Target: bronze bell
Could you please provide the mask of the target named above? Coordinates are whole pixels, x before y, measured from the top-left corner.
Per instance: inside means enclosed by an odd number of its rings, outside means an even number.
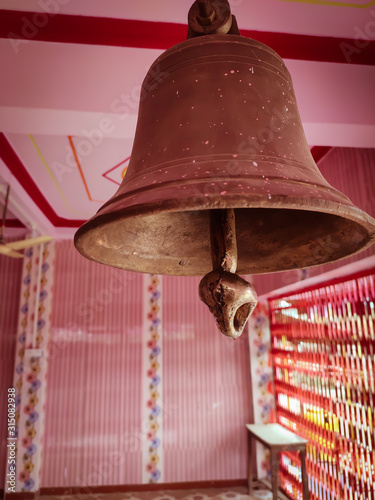
[[[86,257],[101,263],[133,271],[175,275],[203,275],[214,269],[220,273],[200,284],[208,293],[219,308],[229,290],[222,273],[258,274],[314,266],[337,260],[365,249],[374,242],[375,220],[353,205],[349,199],[326,182],[313,160],[304,133],[289,72],[278,54],[262,43],[234,34],[208,34],[198,33],[194,23],[202,21],[202,5],[206,10],[206,16],[225,17],[226,32],[238,33],[233,15],[228,25],[228,9],[221,13],[222,0],[200,1],[194,3],[189,16],[190,38],[166,51],[154,62],[143,83],[135,140],[127,173],[118,191],[75,235],[76,248]],[[237,338],[256,303],[255,292],[249,284],[246,304],[233,298],[233,328],[230,332],[219,312],[214,312],[223,333]],[[209,32],[210,25],[202,25],[203,32]]]

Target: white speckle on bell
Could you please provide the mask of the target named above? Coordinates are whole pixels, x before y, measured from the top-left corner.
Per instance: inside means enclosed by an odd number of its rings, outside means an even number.
[[[236,154],[231,155],[234,157],[232,158],[236,158],[239,156]]]
[[[205,141],[206,146],[208,143],[209,145],[209,140]]]
[[[223,195],[227,194],[227,191],[224,191],[220,192],[221,195]]]
[[[254,166],[258,166],[257,162],[254,161],[253,164]]]

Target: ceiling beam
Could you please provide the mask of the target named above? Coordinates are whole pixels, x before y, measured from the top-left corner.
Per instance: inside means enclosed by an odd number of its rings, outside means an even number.
[[[31,40],[36,41],[128,47],[162,49],[166,49],[186,39],[188,25],[175,23],[155,22],[136,20],[106,18],[57,14],[39,13],[11,10],[0,10],[0,38],[11,39],[15,52]],[[317,36],[249,30],[240,30],[243,36],[255,39],[268,45],[279,53],[281,57],[290,59],[371,65],[375,65],[375,40],[370,40],[365,44],[361,39],[359,47],[357,44],[358,40],[347,38],[337,38],[325,36]]]

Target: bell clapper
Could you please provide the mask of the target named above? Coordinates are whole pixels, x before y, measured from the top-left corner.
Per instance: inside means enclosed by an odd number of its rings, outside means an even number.
[[[249,317],[257,304],[257,295],[253,286],[235,273],[237,268],[237,250],[234,208],[210,210],[210,227],[211,255],[213,270],[203,277],[199,285],[199,294],[202,301],[207,305],[217,321],[221,333],[234,339],[240,336]]]

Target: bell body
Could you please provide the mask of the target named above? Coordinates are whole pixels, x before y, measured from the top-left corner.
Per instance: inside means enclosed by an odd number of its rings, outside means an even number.
[[[303,130],[290,75],[281,58],[269,47],[250,39],[233,35],[212,35],[190,39],[169,49],[155,61],[143,83],[136,134],[129,167],[119,191],[76,233],[75,244],[83,255],[98,262],[134,271],[178,275],[203,275],[211,270],[209,210],[235,208],[238,251],[238,274],[266,273],[313,266],[340,259],[364,249],[374,241],[375,221],[351,203],[349,199],[328,184],[319,171],[312,157]]]

